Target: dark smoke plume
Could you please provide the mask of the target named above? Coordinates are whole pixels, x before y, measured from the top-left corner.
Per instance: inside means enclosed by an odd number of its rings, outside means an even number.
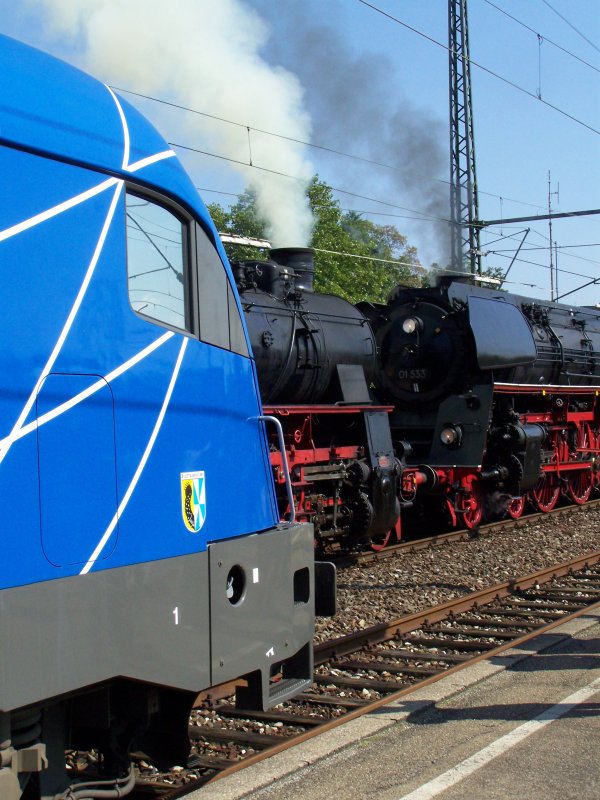
[[[338,186],[385,199],[445,220],[449,219],[449,186],[438,179],[447,174],[448,166],[446,125],[443,121],[446,109],[437,120],[408,100],[402,87],[403,77],[384,54],[355,54],[337,31],[330,27],[313,22],[319,15],[319,3],[305,2],[301,4],[285,3],[285,13],[276,23],[280,36],[274,39],[273,59],[285,66],[298,77],[305,91],[305,102],[312,119],[313,141],[395,167],[391,170],[333,156],[328,160],[327,175],[334,175]],[[425,234],[434,239],[440,262],[445,263],[449,256],[449,229],[445,221],[423,223]],[[270,0],[253,0],[252,5],[266,16],[274,17]]]

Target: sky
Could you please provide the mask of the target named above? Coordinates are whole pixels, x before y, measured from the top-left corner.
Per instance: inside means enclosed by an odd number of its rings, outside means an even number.
[[[334,188],[341,205],[381,224],[394,224],[417,248],[421,264],[446,263],[448,255],[449,145],[448,3],[444,0],[329,0],[175,0],[168,4],[143,0],[0,0],[0,30],[86,69],[113,86],[194,109],[199,115],[125,93],[157,126],[176,149],[206,202],[230,203],[250,182],[258,190],[262,212],[273,218],[272,237],[276,244],[302,245],[311,231],[302,192],[303,183],[315,172]],[[592,0],[468,0],[471,75],[480,219],[493,220],[547,213],[549,198],[553,212],[600,209],[600,3]],[[483,268],[508,268],[528,227],[524,243],[508,274],[506,288],[520,294],[550,300],[549,225],[546,221],[497,224],[482,231]],[[553,221],[552,235],[558,272],[553,291],[571,305],[600,304],[600,215]]]

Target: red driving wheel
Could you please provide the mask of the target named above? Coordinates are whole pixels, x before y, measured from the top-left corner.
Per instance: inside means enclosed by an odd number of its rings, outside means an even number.
[[[553,472],[546,472],[538,481],[536,485],[532,490],[531,495],[534,506],[541,512],[549,512],[556,506],[560,493],[560,486],[557,474]]]
[[[470,489],[465,489],[458,492],[456,499],[456,509],[463,521],[464,526],[471,530],[477,527],[481,522],[483,518],[483,496],[481,491],[477,484],[473,482]]]
[[[568,497],[573,500],[576,504],[581,505],[585,503],[589,498],[593,489],[594,479],[591,470],[579,470],[570,473],[568,481],[567,492]]]

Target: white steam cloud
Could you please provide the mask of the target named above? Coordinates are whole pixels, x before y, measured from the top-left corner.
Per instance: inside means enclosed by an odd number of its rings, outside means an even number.
[[[283,67],[272,68],[260,55],[268,43],[270,32],[264,21],[241,0],[172,0],[166,3],[150,3],[146,0],[29,0],[30,5],[41,12],[49,33],[68,39],[82,52],[80,62],[89,71],[106,82],[144,94],[156,96],[201,111],[307,142],[311,134],[311,121],[304,107],[303,90],[297,78]],[[268,223],[273,245],[303,245],[309,242],[313,221],[305,195],[306,186],[314,171],[300,144],[275,137],[250,133],[250,144],[246,129],[223,124],[218,126],[198,115],[186,114],[186,141],[179,142],[247,163],[251,149],[253,165],[302,178],[298,181],[239,165],[244,178],[255,191],[260,214]]]

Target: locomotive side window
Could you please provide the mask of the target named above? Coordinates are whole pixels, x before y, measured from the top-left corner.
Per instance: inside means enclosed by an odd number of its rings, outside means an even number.
[[[196,246],[198,273],[198,300],[201,340],[225,349],[229,349],[239,354],[248,356],[248,351],[241,321],[233,293],[223,265],[213,244],[202,228],[196,225]]]
[[[128,289],[131,306],[137,313],[170,327],[186,330],[190,329],[187,294],[186,226],[179,217],[165,207],[141,196],[126,194],[126,205]]]

